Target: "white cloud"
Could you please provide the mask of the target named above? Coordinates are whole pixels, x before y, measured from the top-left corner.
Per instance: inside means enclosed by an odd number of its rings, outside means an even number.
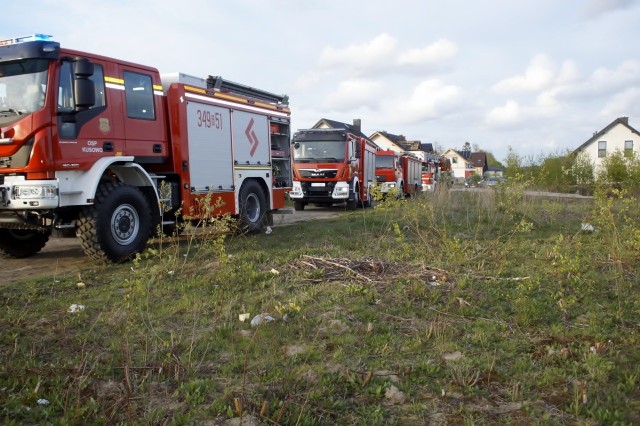
[[[397,59],[398,65],[405,66],[430,67],[439,65],[450,60],[455,57],[458,52],[458,46],[452,41],[445,39],[441,39],[423,48],[413,48],[399,54]]]
[[[600,16],[613,11],[626,9],[634,5],[634,0],[590,0],[586,10],[587,16],[593,18]]]
[[[330,94],[326,97],[325,104],[326,109],[342,111],[352,108],[356,108],[366,106],[375,107],[380,100],[384,87],[382,82],[378,81],[362,79],[355,79],[342,82],[338,87],[337,91]]]
[[[325,47],[322,52],[319,59],[319,64],[320,68],[336,69],[348,69],[360,72],[373,68],[387,67],[393,58],[393,53],[397,44],[397,40],[385,33],[379,35],[369,42],[358,44],[352,44],[342,49],[338,49],[331,47]]]
[[[523,114],[522,108],[520,106],[515,100],[509,100],[502,106],[494,108],[487,114],[486,119],[487,124],[493,127],[501,128],[514,126],[521,121]]]
[[[545,55],[539,54],[534,57],[524,74],[515,76],[501,81],[493,86],[493,90],[499,93],[513,93],[539,91],[549,86],[553,80],[556,74],[556,68],[553,62]]]
[[[636,87],[632,87],[614,95],[601,111],[600,115],[604,117],[615,117],[635,115],[636,116],[640,115],[640,88]]]
[[[447,84],[437,79],[431,79],[419,83],[408,98],[398,99],[385,105],[393,121],[404,124],[410,124],[439,117],[450,113],[454,110],[461,104],[463,91],[460,87],[453,85]]]
[[[606,88],[608,90],[619,88],[629,85],[635,85],[640,84],[640,60],[626,60],[619,67],[614,69],[602,68],[597,69],[593,74],[591,81],[594,86]]]

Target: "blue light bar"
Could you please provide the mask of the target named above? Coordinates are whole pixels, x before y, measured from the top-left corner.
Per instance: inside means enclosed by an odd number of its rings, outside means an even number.
[[[19,37],[0,40],[0,46],[10,45],[15,44],[33,41],[49,41],[53,39],[52,35],[38,34],[31,35]]]

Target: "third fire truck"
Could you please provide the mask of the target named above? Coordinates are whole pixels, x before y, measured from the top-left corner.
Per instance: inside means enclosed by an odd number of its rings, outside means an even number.
[[[417,158],[409,154],[405,154],[390,150],[380,150],[376,152],[376,181],[382,194],[386,194],[392,191],[396,191],[398,196],[416,196],[422,189],[422,162]]]

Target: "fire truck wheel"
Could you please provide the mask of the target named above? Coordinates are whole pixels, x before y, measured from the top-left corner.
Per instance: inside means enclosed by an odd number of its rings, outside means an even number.
[[[367,191],[367,199],[362,201],[362,206],[363,208],[367,208],[372,206],[372,199],[370,191]]]
[[[359,197],[359,188],[360,187],[356,186],[354,192],[353,199],[349,200],[347,200],[346,205],[346,209],[349,210],[355,210],[358,206],[360,202]]]
[[[31,256],[39,252],[46,244],[50,236],[50,232],[42,232],[34,230],[0,229],[0,257],[11,258],[23,258]]]
[[[300,211],[304,210],[306,205],[304,202],[300,201],[294,201],[294,210],[299,211]]]
[[[240,191],[239,208],[240,208],[239,219],[242,232],[251,233],[257,233],[261,231],[263,227],[267,211],[267,206],[265,196],[261,187],[257,182],[251,180],[244,183]]]
[[[152,221],[150,208],[144,195],[138,188],[118,182],[102,182],[97,191],[94,204],[83,208],[79,220],[78,234],[85,253],[91,257],[98,260],[117,263],[129,260],[137,253],[144,249],[152,231],[151,226]]]

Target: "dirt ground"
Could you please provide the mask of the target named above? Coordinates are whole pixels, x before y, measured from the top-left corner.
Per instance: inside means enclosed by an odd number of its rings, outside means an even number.
[[[56,238],[52,237],[42,251],[34,256],[24,259],[0,259],[0,265],[4,274],[0,279],[0,284],[20,281],[33,278],[50,277],[54,280],[56,277],[77,275],[82,271],[96,266],[96,262],[85,255],[77,238]],[[304,211],[296,211],[291,214],[274,214],[274,228],[289,225],[297,222],[328,218],[337,216],[344,210],[344,206],[336,206],[329,208],[320,208],[308,206]],[[274,229],[273,232],[278,232]]]

